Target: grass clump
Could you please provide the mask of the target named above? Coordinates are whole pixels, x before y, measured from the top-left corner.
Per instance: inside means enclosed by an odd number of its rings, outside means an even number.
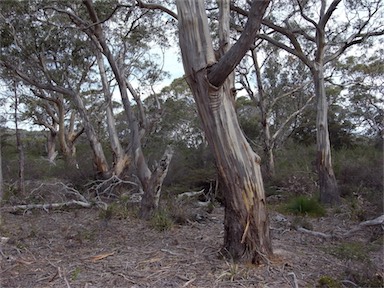
[[[357,242],[345,242],[332,249],[331,248],[331,253],[335,256],[340,259],[347,260],[353,260],[362,262],[365,261],[369,261],[367,247],[361,243]]]
[[[316,285],[316,287],[325,288],[341,288],[343,287],[341,283],[337,280],[329,276],[322,276],[318,281],[318,285]]]
[[[315,217],[319,217],[324,216],[326,211],[324,207],[314,198],[310,198],[305,196],[299,196],[294,198],[285,206],[285,210],[290,213],[292,213],[296,215],[307,215]]]
[[[172,218],[167,211],[160,209],[154,213],[150,221],[150,225],[155,229],[158,231],[162,232],[163,231],[170,230],[173,226],[174,223],[173,222]]]

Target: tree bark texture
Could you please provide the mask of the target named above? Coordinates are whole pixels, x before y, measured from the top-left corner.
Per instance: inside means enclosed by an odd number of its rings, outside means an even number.
[[[164,153],[160,161],[152,173],[150,178],[147,182],[143,188],[146,193],[144,193],[141,203],[141,206],[139,214],[142,219],[149,219],[152,215],[154,211],[158,208],[162,185],[165,178],[167,174],[168,170],[173,154],[173,149],[170,145]]]
[[[227,78],[223,81],[213,75],[209,76],[209,67],[216,63],[212,42],[208,29],[208,22],[205,12],[204,1],[200,0],[177,0],[179,26],[180,44],[187,81],[193,93],[205,134],[216,159],[217,168],[224,185],[225,213],[224,227],[225,231],[223,253],[236,261],[258,263],[263,262],[272,254],[272,250],[269,229],[269,223],[267,214],[264,189],[260,167],[260,158],[252,150],[244,136],[238,122],[231,90],[231,79]],[[214,86],[209,79],[214,79],[223,84],[218,87]],[[230,74],[225,71],[217,71],[226,77]],[[220,58],[225,60],[226,56]]]
[[[320,201],[325,204],[330,204],[332,205],[341,203],[340,196],[332,164],[331,155],[331,148],[328,127],[328,103],[326,95],[323,71],[323,65],[316,65],[313,72],[313,76],[315,87],[315,92],[317,100],[317,118],[316,122],[317,152],[316,161],[319,178],[320,196]]]

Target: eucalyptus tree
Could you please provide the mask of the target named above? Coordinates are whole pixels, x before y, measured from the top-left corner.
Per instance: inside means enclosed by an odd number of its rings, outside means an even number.
[[[78,36],[72,29],[50,23],[53,18],[57,21],[65,20],[58,15],[46,13],[38,8],[41,0],[33,3],[15,2],[11,7],[9,2],[2,2],[1,28],[5,41],[2,42],[0,64],[7,71],[11,71],[13,77],[20,79],[32,87],[60,95],[72,102],[80,117],[92,149],[96,170],[104,177],[108,177],[109,167],[101,145],[89,117],[81,95],[83,86],[89,79],[89,73],[96,60],[87,52],[85,40]]]
[[[162,183],[167,172],[169,163],[172,157],[173,151],[170,147],[166,150],[158,165],[151,171],[149,168],[142,149],[142,139],[147,129],[148,123],[140,93],[131,83],[132,75],[145,74],[150,83],[159,79],[160,75],[153,67],[150,60],[144,62],[143,51],[148,50],[150,46],[142,44],[157,38],[150,36],[148,28],[153,27],[155,17],[145,20],[146,13],[136,9],[136,3],[120,4],[115,1],[101,2],[94,2],[86,0],[80,6],[58,2],[43,8],[47,11],[53,11],[67,17],[71,23],[71,27],[81,31],[91,42],[96,55],[107,106],[110,105],[110,87],[107,80],[106,67],[107,63],[117,85],[127,119],[129,130],[129,146],[124,150],[120,148],[116,137],[112,144],[114,153],[124,161],[123,165],[129,162],[125,154],[120,157],[121,153],[129,152],[130,163],[135,167],[136,175],[144,192],[140,213],[142,218],[149,218],[158,206]],[[136,114],[130,101],[128,91],[136,103],[138,113]],[[122,15],[121,8],[129,9],[126,13]],[[140,77],[140,85],[145,86],[144,80]],[[116,135],[116,130],[109,129],[110,133]],[[118,17],[125,19],[126,24],[121,22]],[[146,67],[150,68],[147,73],[143,73]],[[112,123],[109,118],[108,123]]]
[[[326,89],[326,69],[329,64],[337,59],[353,46],[369,41],[371,37],[383,35],[383,4],[381,0],[359,1],[344,1],[340,0],[326,1],[303,1],[289,0],[274,3],[270,15],[262,21],[266,31],[257,37],[261,38],[299,58],[309,69],[313,79],[317,104],[316,136],[317,140],[317,165],[319,177],[320,199],[323,203],[335,204],[340,202],[340,196],[332,165],[331,150],[328,127],[328,107]]]
[[[165,12],[178,21],[178,34],[186,80],[190,87],[195,100],[199,116],[205,135],[214,155],[219,175],[223,185],[223,193],[225,201],[224,238],[223,254],[229,256],[236,261],[259,263],[265,261],[272,253],[268,219],[265,200],[265,195],[260,166],[260,157],[254,152],[244,136],[237,119],[234,102],[234,90],[233,71],[252,45],[260,27],[262,18],[270,1],[247,1],[250,3],[248,20],[240,37],[232,47],[230,36],[230,1],[225,0],[219,1],[219,10],[218,17],[209,22],[204,1],[200,0],[176,0],[177,14],[164,6],[144,3],[139,0],[140,6]],[[212,35],[218,35],[216,43],[217,50],[215,51]],[[211,27],[218,27],[217,33],[210,31]]]
[[[368,54],[348,56],[340,60],[337,66],[338,70],[342,76],[342,84],[345,89],[344,93],[346,97],[344,105],[349,109],[349,116],[358,129],[358,133],[362,133],[369,137],[377,138],[381,143],[384,139],[384,104],[382,98],[384,94],[384,81],[383,77],[384,65],[384,49],[379,48]]]
[[[253,49],[251,49],[249,57],[252,61],[243,61],[237,71],[240,77],[239,81],[241,85],[246,91],[248,95],[259,109],[258,113],[263,135],[263,148],[266,160],[266,174],[270,177],[275,176],[274,153],[274,148],[283,142],[285,138],[289,136],[294,127],[292,123],[311,103],[314,96],[307,87],[310,82],[307,77],[308,73],[305,66],[293,57],[280,52],[276,47],[262,41],[258,41]]]
[[[47,136],[47,158],[49,162],[54,164],[58,153],[56,146],[56,142],[58,142],[60,147],[60,151],[63,155],[65,160],[71,167],[75,167],[77,163],[76,158],[76,149],[75,142],[80,136],[84,132],[84,128],[78,118],[79,118],[76,110],[71,108],[70,102],[65,99],[62,94],[57,93],[40,89],[32,88],[30,96],[24,98],[23,102],[27,109],[24,113],[24,117],[27,117],[33,119],[33,124],[41,126],[48,129]]]
[[[218,170],[223,186],[223,193],[225,201],[224,238],[223,252],[230,255],[234,260],[256,263],[262,262],[272,254],[269,226],[266,208],[264,188],[260,168],[260,158],[251,148],[244,136],[238,122],[234,105],[233,88],[233,79],[230,75],[252,45],[256,36],[269,1],[250,1],[248,20],[241,35],[234,45],[231,45],[229,25],[230,21],[229,1],[219,1],[220,11],[218,21],[220,50],[215,54],[208,20],[203,0],[180,0],[176,2],[178,14],[179,39],[186,79],[193,93],[206,138],[214,154]]]

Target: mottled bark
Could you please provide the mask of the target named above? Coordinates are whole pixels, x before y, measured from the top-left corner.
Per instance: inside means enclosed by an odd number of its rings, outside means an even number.
[[[264,188],[260,168],[260,158],[251,148],[244,136],[238,122],[232,96],[231,81],[228,77],[237,64],[229,60],[227,56],[242,52],[245,48],[235,44],[220,60],[217,64],[212,45],[204,4],[203,0],[177,0],[180,44],[187,81],[193,93],[206,137],[214,154],[218,171],[223,182],[223,191],[225,203],[224,238],[223,252],[236,261],[259,263],[265,261],[272,253],[269,225],[266,207]],[[248,34],[251,38],[248,43],[244,36],[241,43],[248,46],[241,57],[237,56],[240,61],[253,42],[254,36],[258,29],[268,1],[255,1],[252,5],[252,15],[259,15],[249,20],[257,23],[246,24],[252,27],[252,33]],[[215,68],[216,65],[226,70],[231,69],[230,71],[225,71]],[[257,12],[256,10],[264,5],[263,9]],[[219,63],[225,61],[224,66]],[[213,75],[217,72],[221,75]]]

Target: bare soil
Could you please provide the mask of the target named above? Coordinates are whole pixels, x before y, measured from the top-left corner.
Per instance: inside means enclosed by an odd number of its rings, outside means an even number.
[[[190,221],[182,225],[174,224],[170,230],[159,231],[149,222],[138,219],[132,215],[126,218],[112,217],[108,221],[100,218],[100,209],[70,209],[55,211],[31,210],[22,214],[2,213],[0,233],[4,242],[1,247],[1,288],[30,287],[136,287],[295,287],[295,280],[298,287],[384,287],[382,283],[384,270],[382,227],[367,227],[354,233],[349,237],[340,237],[358,224],[346,209],[340,208],[338,212],[328,211],[328,216],[319,218],[299,217],[292,215],[283,215],[275,211],[273,206],[270,210],[270,222],[275,254],[268,264],[256,266],[234,263],[221,257],[219,252],[223,239],[223,208],[217,206],[211,214],[206,213],[196,221]],[[304,226],[314,231],[335,235],[330,238],[324,238],[295,230],[296,225]]]

